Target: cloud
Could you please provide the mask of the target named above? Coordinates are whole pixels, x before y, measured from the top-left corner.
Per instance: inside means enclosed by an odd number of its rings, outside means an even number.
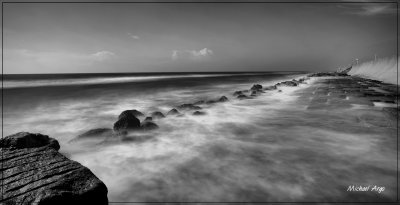
[[[135,35],[131,34],[133,33],[128,33],[129,37],[134,38],[132,39],[138,40],[139,38],[139,36]]]
[[[94,53],[90,55],[94,60],[99,61],[103,61],[108,60],[114,57],[116,55],[112,52],[108,51],[100,51],[95,53]]]
[[[340,5],[339,7],[344,9],[347,11],[344,13],[362,16],[370,16],[388,14],[396,14],[396,8],[395,4],[389,3],[367,3],[370,1],[359,1],[364,3],[356,3],[352,4],[352,3]]]
[[[185,59],[198,60],[207,58],[213,55],[214,53],[211,49],[205,48],[202,49],[197,51],[195,50],[173,50],[172,53],[172,59],[174,60]]]

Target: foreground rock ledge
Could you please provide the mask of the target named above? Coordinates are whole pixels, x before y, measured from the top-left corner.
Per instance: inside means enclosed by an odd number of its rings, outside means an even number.
[[[99,204],[108,204],[107,192],[107,188],[104,183],[97,178],[89,169],[74,161],[70,160],[58,152],[58,142],[56,140],[45,135],[22,132],[4,138],[0,140],[1,164],[1,170],[0,181],[1,187],[0,204]]]

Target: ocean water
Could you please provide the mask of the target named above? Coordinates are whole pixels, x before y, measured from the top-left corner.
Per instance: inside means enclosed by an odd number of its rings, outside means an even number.
[[[56,138],[61,144],[60,152],[88,167],[107,185],[111,202],[257,202],[270,201],[390,201],[394,195],[395,185],[392,181],[395,171],[395,157],[393,136],[396,131],[383,133],[378,130],[367,130],[354,120],[354,113],[363,112],[356,109],[346,113],[315,113],[306,111],[306,104],[300,98],[302,90],[307,89],[313,82],[296,87],[283,87],[282,92],[271,91],[250,100],[237,100],[232,95],[233,91],[247,89],[256,83],[268,86],[286,80],[302,77],[305,73],[272,72],[268,73],[206,73],[110,74],[5,76],[4,103],[4,135],[21,131],[38,132]],[[155,121],[161,128],[151,132],[131,134],[127,138],[104,142],[99,139],[70,142],[78,135],[92,128],[111,128],[120,113],[128,109],[136,109],[146,114],[156,111],[166,112],[178,105],[203,100],[217,99],[223,95],[229,98],[228,102],[202,106],[207,115],[194,117],[189,111],[180,117],[169,117]],[[345,192],[349,185],[362,183],[386,186],[386,192],[379,194],[373,192],[366,194]]]

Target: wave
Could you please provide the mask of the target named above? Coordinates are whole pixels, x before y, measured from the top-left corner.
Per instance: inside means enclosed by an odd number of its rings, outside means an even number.
[[[397,63],[400,58],[398,60],[395,56],[391,58],[382,58],[375,61],[371,61],[362,63],[353,67],[348,74],[352,75],[357,76],[378,80],[388,83],[397,84],[397,80],[400,75],[399,74],[397,68]]]

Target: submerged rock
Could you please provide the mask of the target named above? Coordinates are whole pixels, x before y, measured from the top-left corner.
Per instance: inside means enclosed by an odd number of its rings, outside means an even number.
[[[49,137],[49,136],[38,133],[19,132],[19,133],[14,134],[0,139],[0,147],[4,148],[19,149],[26,148],[39,147],[46,146],[56,149],[54,150],[59,150],[60,146],[57,140],[54,139]]]
[[[113,135],[113,130],[109,128],[95,128],[97,129],[92,129],[81,134],[77,136],[77,137],[70,141],[70,142],[85,139],[102,138],[108,137]]]
[[[159,127],[157,124],[151,121],[144,121],[143,123],[142,121],[141,127],[144,131],[158,129]]]
[[[206,113],[201,111],[196,111],[192,114],[197,116],[200,115],[206,115]]]
[[[55,142],[58,141],[45,135],[28,133],[18,133],[4,138],[8,140],[2,142],[0,150],[2,154],[2,177],[0,181],[2,185],[2,196],[0,200],[0,204],[100,204],[108,204],[107,194],[108,190],[104,183],[95,176],[90,170],[79,163],[68,159],[57,151],[59,147],[53,147],[48,145],[52,143],[43,143],[43,139],[48,139]],[[31,139],[21,144],[17,146],[8,142],[21,142],[20,139]]]
[[[235,96],[238,96],[243,94],[243,92],[241,91],[236,91],[232,94]]]
[[[200,105],[205,103],[205,101],[203,100],[201,100],[196,102],[192,105]]]
[[[219,102],[224,102],[228,101],[228,98],[225,96],[221,96],[218,101]]]
[[[277,86],[275,85],[271,86],[269,86],[263,89],[266,90],[276,90],[277,88]]]
[[[144,116],[144,114],[137,110],[133,109],[134,110],[126,110],[121,113],[118,117],[118,119],[120,119],[126,116],[127,115],[132,115],[136,117],[136,118],[139,117]]]
[[[346,73],[330,72],[321,72],[317,73],[310,74],[306,77],[323,77],[338,76],[350,76]]]
[[[146,121],[152,121],[154,119],[151,117],[147,117],[143,120]]]
[[[293,87],[298,85],[299,84],[293,81],[285,81],[283,82],[278,83],[275,85],[280,86],[281,85]]]
[[[250,90],[261,90],[262,89],[262,85],[258,84],[254,84],[251,88]]]
[[[152,118],[157,119],[165,118],[164,114],[158,111],[154,112],[151,114]]]
[[[210,100],[205,102],[207,103],[205,104],[213,104],[218,102],[215,100]]]
[[[170,110],[167,114],[168,115],[178,115],[181,113],[176,109],[174,108]]]
[[[113,130],[118,133],[124,133],[130,130],[136,130],[140,128],[140,123],[139,119],[136,118],[133,113],[129,112],[128,112],[125,113],[124,114],[123,116],[121,112],[121,117],[118,121],[114,123]]]
[[[198,106],[191,104],[183,104],[177,107],[179,108],[177,109],[195,110],[201,110],[202,108]]]
[[[244,99],[249,98],[249,97],[243,94],[240,95],[236,97],[239,99]]]

